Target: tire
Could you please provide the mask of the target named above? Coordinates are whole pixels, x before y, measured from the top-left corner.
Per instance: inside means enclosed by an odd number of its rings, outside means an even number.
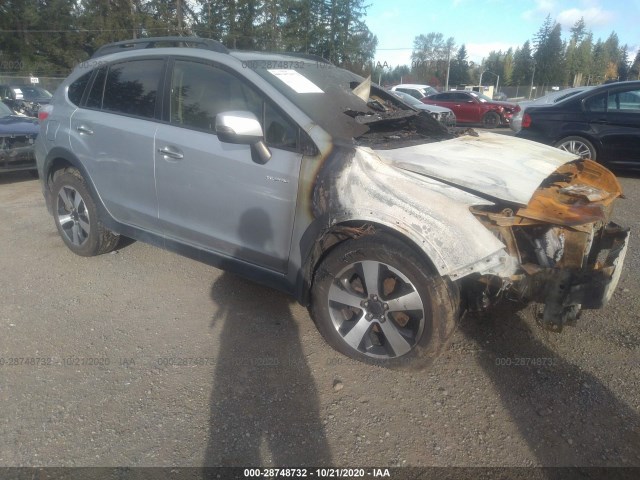
[[[495,128],[499,126],[501,122],[501,118],[500,117],[497,113],[493,112],[488,112],[483,116],[482,121],[482,123],[484,128]]]
[[[562,150],[578,155],[584,159],[589,158],[595,161],[597,158],[597,153],[595,148],[589,140],[579,136],[568,136],[556,142],[554,146]]]
[[[331,250],[316,271],[312,288],[310,313],[320,333],[334,349],[353,359],[389,368],[406,369],[421,369],[430,365],[446,346],[455,331],[460,314],[459,290],[455,284],[434,274],[423,258],[403,242],[388,234],[376,234],[345,241]]]
[[[64,242],[71,251],[81,256],[94,256],[110,252],[115,248],[120,236],[106,229],[99,220],[96,205],[81,174],[75,169],[68,168],[55,174],[52,186],[52,192],[54,216],[57,229]]]

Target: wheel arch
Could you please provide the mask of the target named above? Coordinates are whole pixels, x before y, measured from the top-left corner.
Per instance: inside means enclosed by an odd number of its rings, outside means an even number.
[[[409,228],[402,228],[397,222],[387,221],[383,219],[345,219],[332,223],[328,228],[322,228],[320,222],[314,222],[307,230],[301,241],[302,262],[297,281],[296,290],[296,296],[301,305],[308,305],[310,300],[310,293],[313,286],[313,277],[319,265],[334,248],[346,241],[368,235],[374,235],[382,233],[392,236],[401,241],[419,255],[434,274],[442,274],[446,269],[446,263],[435,247],[425,240],[421,241]]]
[[[60,147],[54,147],[48,153],[43,163],[42,175],[43,188],[47,207],[50,213],[52,213],[52,208],[51,187],[53,183],[53,179],[56,172],[68,168],[74,168],[78,170],[82,176],[102,217],[107,213],[105,208],[92,180],[86,169],[77,157],[70,150]]]
[[[598,157],[601,155],[602,146],[599,140],[594,136],[588,132],[582,131],[577,131],[571,130],[569,131],[565,131],[555,137],[552,143],[553,147],[559,142],[564,139],[570,137],[580,137],[585,139],[589,141],[593,145],[596,150],[596,153]]]

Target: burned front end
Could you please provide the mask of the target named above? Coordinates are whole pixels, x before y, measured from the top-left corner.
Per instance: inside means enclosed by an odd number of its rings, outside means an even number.
[[[510,279],[489,275],[476,275],[465,280],[470,308],[484,309],[502,297],[544,304],[539,320],[548,329],[558,331],[576,319],[582,309],[595,309],[603,307],[610,298],[618,282],[628,243],[629,230],[610,221],[615,200],[622,196],[621,185],[609,170],[590,160],[577,160],[561,166],[539,186],[526,206],[485,205],[471,207],[472,214],[506,246],[506,250],[519,266]]]

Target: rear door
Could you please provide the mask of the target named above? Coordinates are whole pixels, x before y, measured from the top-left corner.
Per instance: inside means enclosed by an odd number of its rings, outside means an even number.
[[[165,123],[158,128],[155,141],[155,162],[160,221],[165,235],[178,241],[280,272],[285,272],[289,255],[302,154],[299,148],[300,130],[287,116],[238,74],[220,65],[188,59],[176,59],[168,76],[168,93]],[[218,114],[231,111],[250,111],[261,121],[265,134],[265,141],[273,156],[264,166],[253,162],[250,146],[220,142],[215,132],[215,119]]]
[[[640,164],[640,87],[636,87],[611,90],[608,95],[605,125],[601,126],[602,143],[606,151],[606,156],[610,161],[625,165],[631,166]]]
[[[158,94],[166,60],[157,58],[147,58],[120,62],[99,68],[84,104],[72,114],[70,125],[70,140],[72,149],[86,168],[105,206],[117,221],[145,229],[156,230],[158,226],[156,197],[154,177],[154,138],[158,124],[156,119],[159,108]]]

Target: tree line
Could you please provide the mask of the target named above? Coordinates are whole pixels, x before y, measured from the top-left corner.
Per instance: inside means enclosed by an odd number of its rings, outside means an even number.
[[[582,17],[569,31],[569,37],[563,41],[561,26],[548,15],[542,25],[533,37],[533,41],[527,40],[522,46],[505,51],[489,51],[481,66],[470,61],[464,44],[456,48],[454,37],[445,38],[442,33],[433,32],[415,37],[411,66],[404,65],[379,73],[383,83],[413,82],[439,86],[446,85],[448,71],[450,86],[477,84],[481,76],[483,85],[496,84],[496,77],[500,76],[500,85],[507,86],[528,85],[534,82],[538,85],[561,86],[597,85],[612,80],[631,80],[640,79],[640,51],[631,59],[628,45],[621,43],[617,34],[613,31],[606,40],[595,39]]]
[[[171,35],[208,37],[219,40],[229,48],[277,51],[288,51],[320,55],[338,65],[363,73],[375,55],[377,39],[364,23],[367,5],[364,0],[3,0],[0,4],[0,72],[5,74],[66,75],[78,63],[89,58],[98,48],[106,43],[134,38]]]

